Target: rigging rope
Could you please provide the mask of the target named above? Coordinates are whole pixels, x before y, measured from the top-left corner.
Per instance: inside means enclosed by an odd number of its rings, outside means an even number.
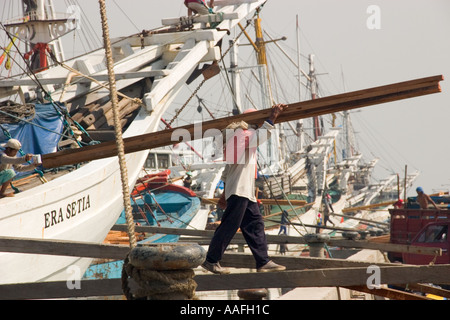
[[[101,15],[103,36],[107,66],[109,77],[109,85],[111,92],[111,97],[116,141],[118,152],[120,170],[121,176],[123,196],[123,200],[130,242],[130,247],[133,248],[137,246],[137,240],[136,240],[134,224],[131,208],[130,193],[128,183],[128,174],[126,165],[124,145],[122,137],[118,108],[118,99],[116,87],[115,76],[113,68],[114,63],[112,57],[111,43],[110,43],[105,2],[104,0],[99,0],[100,11]]]
[[[61,116],[64,124],[68,129],[73,138],[74,134],[73,131],[65,118],[71,118],[67,111],[68,110],[63,109],[55,104],[52,98],[50,93],[46,90],[39,80],[36,75],[31,68],[24,56],[20,51],[17,45],[13,41],[13,44],[19,55],[25,63],[29,70],[28,72],[19,65],[19,66],[29,78],[33,80],[39,88],[44,94],[46,99],[51,103],[54,108]],[[7,30],[3,23],[0,22],[1,27],[5,32],[10,40],[12,41],[13,37]],[[90,138],[89,134],[85,131],[83,127],[78,124],[77,122],[72,120],[75,125],[81,130]],[[52,52],[50,52],[50,56],[53,60],[57,62],[56,58]],[[75,140],[78,145],[81,146],[78,140],[71,138]]]
[[[276,178],[275,179],[275,181],[279,187],[281,191],[283,196],[287,201],[291,208],[291,212],[292,210],[296,216],[307,233],[307,230],[296,211],[292,204],[285,194],[283,189]],[[270,191],[272,195],[273,196],[273,192],[271,187],[265,176],[262,174],[262,176]],[[293,227],[295,231],[301,235],[303,234],[292,224],[290,220],[288,220],[289,224]],[[283,211],[282,207],[281,206],[275,198],[273,197],[274,198],[277,204],[281,211]],[[262,169],[260,164],[258,160],[257,164],[261,173],[262,173]],[[260,157],[264,158],[258,148],[257,150],[259,154]],[[275,177],[271,169],[270,166],[267,166],[271,172],[273,177]]]
[[[183,105],[176,113],[172,119],[168,122],[168,126],[170,126],[173,122],[188,104],[192,99],[194,97],[198,94],[197,93],[203,85],[206,82],[207,78],[204,78],[191,95]],[[223,53],[222,54],[220,58],[217,62],[223,62],[223,58],[226,56],[233,46],[235,42],[239,39],[242,34],[244,34],[246,28],[250,25],[251,19],[249,19],[244,29],[242,29],[240,33],[234,38],[230,44],[229,48]],[[255,11],[254,15],[255,17],[256,13]]]

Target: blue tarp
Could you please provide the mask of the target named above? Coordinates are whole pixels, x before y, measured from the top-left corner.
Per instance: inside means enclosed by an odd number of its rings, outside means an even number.
[[[3,128],[8,131],[12,138],[19,140],[22,144],[22,150],[24,153],[41,154],[45,154],[55,152],[58,143],[60,139],[60,134],[63,130],[63,120],[60,114],[51,103],[46,104],[35,104],[35,116],[30,119],[23,119],[30,123],[28,123],[21,121],[15,124],[1,124]],[[0,128],[0,144],[5,142],[9,139]],[[63,108],[65,106],[59,106]]]

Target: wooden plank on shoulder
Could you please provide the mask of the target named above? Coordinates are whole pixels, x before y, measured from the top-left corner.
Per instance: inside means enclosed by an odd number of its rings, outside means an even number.
[[[341,111],[348,110],[430,94],[440,92],[439,81],[443,80],[442,76],[430,77],[363,90],[312,100],[292,104],[277,118],[277,123],[311,117]],[[245,121],[251,124],[260,123],[270,117],[271,109],[265,109],[256,112],[238,115],[230,117],[212,120],[198,124],[188,125],[180,127],[127,138],[124,139],[126,153],[136,152],[177,143],[187,138],[191,140],[201,138],[203,135],[193,134],[200,129],[203,134],[207,130],[215,130],[219,133],[232,121]],[[47,168],[51,168],[115,156],[117,155],[117,148],[114,140],[96,145],[76,149],[60,151],[42,156],[43,166]]]

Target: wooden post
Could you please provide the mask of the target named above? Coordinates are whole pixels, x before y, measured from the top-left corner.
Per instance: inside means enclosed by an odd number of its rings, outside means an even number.
[[[405,173],[404,188],[404,199],[406,202],[406,196],[407,192],[406,187],[407,189],[407,165],[405,165]]]
[[[330,239],[329,235],[311,233],[313,234],[306,234],[304,237],[310,248],[310,257],[324,258],[325,256],[324,251],[325,247],[325,243]]]

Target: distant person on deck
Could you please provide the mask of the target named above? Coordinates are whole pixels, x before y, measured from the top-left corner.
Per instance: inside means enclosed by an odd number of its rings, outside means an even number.
[[[402,209],[404,205],[403,200],[401,199],[397,199],[399,200],[392,205],[394,205],[394,209]]]
[[[263,219],[261,215],[255,194],[255,184],[257,169],[257,147],[268,139],[271,131],[274,127],[274,122],[287,106],[283,105],[274,105],[271,110],[271,115],[259,128],[253,129],[244,121],[231,123],[225,131],[225,155],[226,165],[222,177],[224,184],[224,191],[218,205],[226,206],[221,222],[216,230],[210,243],[205,262],[201,266],[207,270],[217,274],[225,274],[231,272],[227,269],[221,267],[219,263],[227,247],[240,227],[240,229],[256,261],[256,268],[258,272],[283,271],[285,267],[277,264],[269,259]]]
[[[335,225],[335,223],[331,220],[330,219],[330,212],[334,213],[334,210],[332,206],[332,200],[330,194],[327,193],[323,198],[324,208],[324,225],[325,227],[328,221],[333,224],[334,227]]]
[[[429,195],[425,194],[421,186],[416,189],[417,194],[418,194],[417,198],[417,202],[419,203],[421,209],[427,209],[432,205],[435,209],[439,210],[438,206],[436,204]]]
[[[0,191],[0,198],[7,197],[13,197],[15,193],[6,193],[6,189],[16,175],[15,171],[29,171],[34,169],[41,164],[36,163],[25,165],[22,164],[28,162],[33,158],[33,154],[27,154],[21,157],[16,156],[18,152],[21,148],[21,144],[18,140],[14,139],[9,139],[7,143],[0,145],[5,148],[4,152],[0,153],[0,182],[1,186]]]
[[[184,188],[185,187],[189,189],[191,189],[192,181],[193,183],[192,179],[192,175],[191,172],[188,172],[187,171],[186,176],[183,181]]]
[[[209,7],[206,3],[206,0],[185,0],[184,3],[185,5],[188,9],[188,15],[190,16],[194,14],[206,15],[214,12],[212,9],[214,6],[214,0],[210,0],[210,4]]]

